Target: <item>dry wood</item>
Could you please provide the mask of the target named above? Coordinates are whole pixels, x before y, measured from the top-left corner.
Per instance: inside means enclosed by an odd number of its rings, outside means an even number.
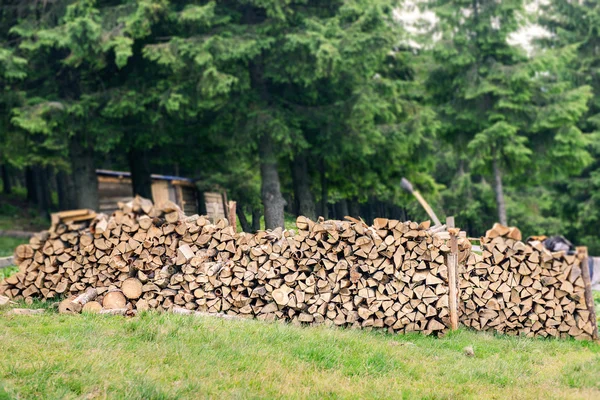
[[[481,240],[482,255],[470,254],[460,275],[461,301],[461,323],[478,330],[492,330],[513,335],[552,337],[566,337],[571,336],[577,339],[593,339],[595,323],[590,318],[590,307],[585,301],[586,293],[584,271],[580,260],[575,255],[568,255],[562,252],[552,253],[547,250],[540,241],[534,240],[524,243],[519,240],[521,235],[517,228],[495,224]]]
[[[85,305],[89,302],[93,301],[98,296],[97,292],[95,288],[88,288],[85,292],[73,298],[63,300],[59,305],[59,313],[69,313],[73,314],[80,313]]]
[[[127,302],[126,298],[121,291],[114,290],[105,294],[102,303],[103,309],[120,309],[125,308]]]
[[[122,282],[121,290],[124,295],[127,299],[136,299],[140,298],[143,292],[143,284],[136,278],[129,278]]]
[[[592,333],[589,310],[584,302],[585,284],[577,257],[547,252],[540,243],[522,243],[517,229],[495,225],[482,240],[483,256],[472,254],[470,243],[461,232],[445,235],[427,222],[422,224],[379,218],[370,227],[361,220],[349,217],[342,221],[311,220],[299,216],[296,231],[278,229],[251,234],[235,232],[235,226],[225,220],[212,221],[202,216],[186,217],[174,203],[165,202],[155,207],[147,200],[136,197],[109,216],[97,215],[93,220],[68,222],[57,219],[49,231],[37,235],[15,252],[19,272],[0,283],[0,294],[16,300],[49,299],[66,296],[72,299],[94,287],[98,294],[98,303],[88,301],[84,307],[94,310],[125,315],[151,309],[193,314],[289,321],[296,324],[332,324],[349,327],[382,328],[394,332],[419,332],[438,335],[456,326],[455,299],[459,298],[459,321],[476,329],[493,329],[501,332],[531,336],[571,336],[587,339]]]
[[[9,297],[1,295],[0,296],[0,307],[6,306],[15,302],[11,302]]]
[[[94,313],[98,313],[101,309],[102,311],[102,306],[99,302],[95,301],[90,301],[83,306],[82,311],[83,312]]]

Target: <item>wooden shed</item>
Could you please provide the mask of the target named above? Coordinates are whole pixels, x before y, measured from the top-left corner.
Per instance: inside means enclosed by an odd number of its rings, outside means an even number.
[[[198,208],[199,196],[198,191],[194,183],[191,179],[182,177],[152,174],[152,200],[157,203],[167,200],[173,201],[188,215],[192,215],[198,213]],[[118,201],[130,201],[133,195],[132,193],[131,176],[130,172],[114,171],[100,169],[96,171],[98,179],[98,188],[100,208],[100,212],[109,214],[116,210]]]

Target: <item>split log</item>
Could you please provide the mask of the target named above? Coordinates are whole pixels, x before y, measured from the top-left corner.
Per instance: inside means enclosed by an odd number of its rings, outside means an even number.
[[[86,313],[98,313],[101,309],[102,311],[102,306],[99,302],[95,301],[90,301],[83,306],[82,311],[82,312]]]
[[[126,307],[127,302],[126,298],[121,291],[114,290],[105,294],[103,300],[102,305],[104,309],[122,309]]]
[[[593,332],[586,300],[582,270],[574,256],[550,253],[539,243],[521,243],[519,229],[495,225],[482,240],[483,255],[472,254],[469,240],[459,237],[453,243],[429,224],[378,218],[369,226],[361,220],[350,217],[343,221],[312,221],[304,217],[297,218],[297,230],[259,231],[255,234],[239,233],[227,220],[213,221],[201,216],[186,217],[174,203],[166,202],[155,207],[149,201],[136,197],[109,216],[97,215],[91,220],[78,221],[57,219],[48,231],[36,235],[16,252],[19,272],[0,283],[0,294],[14,300],[52,299],[61,296],[75,298],[89,288],[96,288],[98,304],[87,303],[85,307],[96,311],[102,303],[105,312],[112,310],[183,310],[194,315],[219,315],[266,320],[284,320],[296,324],[334,324],[338,326],[387,329],[391,332],[420,332],[439,335],[455,325],[454,301],[458,295],[459,322],[474,328],[530,336],[569,336],[588,339]]]
[[[143,284],[136,278],[129,278],[122,282],[121,290],[124,295],[127,299],[136,299],[140,298],[143,292],[142,287],[143,289]]]
[[[89,302],[93,301],[97,296],[97,292],[95,288],[88,288],[85,292],[73,298],[63,300],[59,305],[59,313],[66,313],[75,314],[80,313],[85,305]]]

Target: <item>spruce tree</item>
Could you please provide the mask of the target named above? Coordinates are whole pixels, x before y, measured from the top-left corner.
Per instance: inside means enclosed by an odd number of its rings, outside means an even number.
[[[572,54],[544,54],[530,60],[521,48],[510,45],[507,40],[510,34],[516,31],[525,12],[523,1],[501,1],[475,0],[471,1],[433,1],[434,8],[439,18],[438,28],[441,38],[434,47],[433,54],[436,64],[431,74],[429,85],[431,96],[443,125],[443,136],[452,143],[461,160],[470,160],[470,166],[479,175],[491,175],[495,192],[498,220],[504,224],[508,223],[504,188],[507,182],[522,185],[538,182],[544,178],[577,172],[591,160],[585,149],[588,140],[575,124],[586,109],[586,104],[591,95],[590,86],[577,86],[564,79],[564,70]]]

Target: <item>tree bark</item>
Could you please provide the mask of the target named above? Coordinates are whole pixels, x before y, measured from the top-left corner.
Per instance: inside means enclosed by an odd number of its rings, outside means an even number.
[[[310,189],[310,178],[308,172],[308,167],[306,154],[298,154],[292,162],[292,174],[294,189],[294,196],[297,203],[297,214],[305,216],[313,220],[316,220],[316,210],[314,201]]]
[[[344,217],[349,215],[348,204],[347,199],[343,199],[336,203],[336,219],[342,220]]]
[[[75,189],[72,177],[71,175],[64,171],[57,172],[57,189],[59,206],[59,210],[68,210],[76,208],[75,201]]]
[[[3,184],[3,193],[8,195],[12,193],[12,187],[10,177],[9,169],[8,165],[4,164],[0,166]]]
[[[255,232],[259,230],[261,226],[260,221],[262,214],[260,210],[261,209],[255,208],[252,212],[252,231]]]
[[[25,174],[25,182],[27,193],[27,201],[31,204],[37,204],[37,200],[36,193],[37,193],[35,180],[35,176],[33,167],[29,166],[30,167],[26,167]]]
[[[45,218],[49,218],[50,212],[49,189],[46,175],[43,167],[37,166],[32,166],[32,172],[33,182],[37,207],[40,215]]]
[[[75,189],[74,204],[76,208],[86,208],[95,210],[99,210],[98,187],[98,182],[94,164],[94,153],[92,147],[82,145],[79,138],[76,136],[71,138],[70,143],[70,157],[72,168],[72,177]]]
[[[285,201],[281,193],[280,181],[277,166],[277,160],[273,148],[272,138],[269,133],[263,133],[259,141],[260,170],[261,172],[261,195],[264,208],[265,224],[265,229],[274,229],[278,227],[284,227],[284,213]]]
[[[353,199],[349,201],[348,209],[349,207],[349,215],[355,218],[358,218],[360,215],[360,206],[357,200],[355,199]]]
[[[242,206],[238,202],[238,205],[236,209],[236,213],[240,222],[241,227],[244,232],[251,232],[251,227],[247,219]]]
[[[44,197],[43,203],[48,211],[53,208],[52,195],[52,190],[54,174],[51,167],[46,167],[41,169],[41,173],[42,181],[41,179],[42,187],[42,193]]]
[[[325,161],[322,157],[319,164],[320,179],[321,183],[321,216],[325,219],[329,219],[328,210],[328,190],[326,172],[326,168]]]
[[[147,150],[142,150],[132,147],[129,151],[128,155],[132,181],[132,190],[133,194],[152,200],[152,182],[149,158]]]
[[[494,154],[493,161],[493,169],[495,181],[495,185],[496,201],[497,205],[499,222],[503,225],[507,226],[507,220],[506,207],[504,195],[503,191],[502,174],[501,168],[499,164],[498,158],[496,154]]]

